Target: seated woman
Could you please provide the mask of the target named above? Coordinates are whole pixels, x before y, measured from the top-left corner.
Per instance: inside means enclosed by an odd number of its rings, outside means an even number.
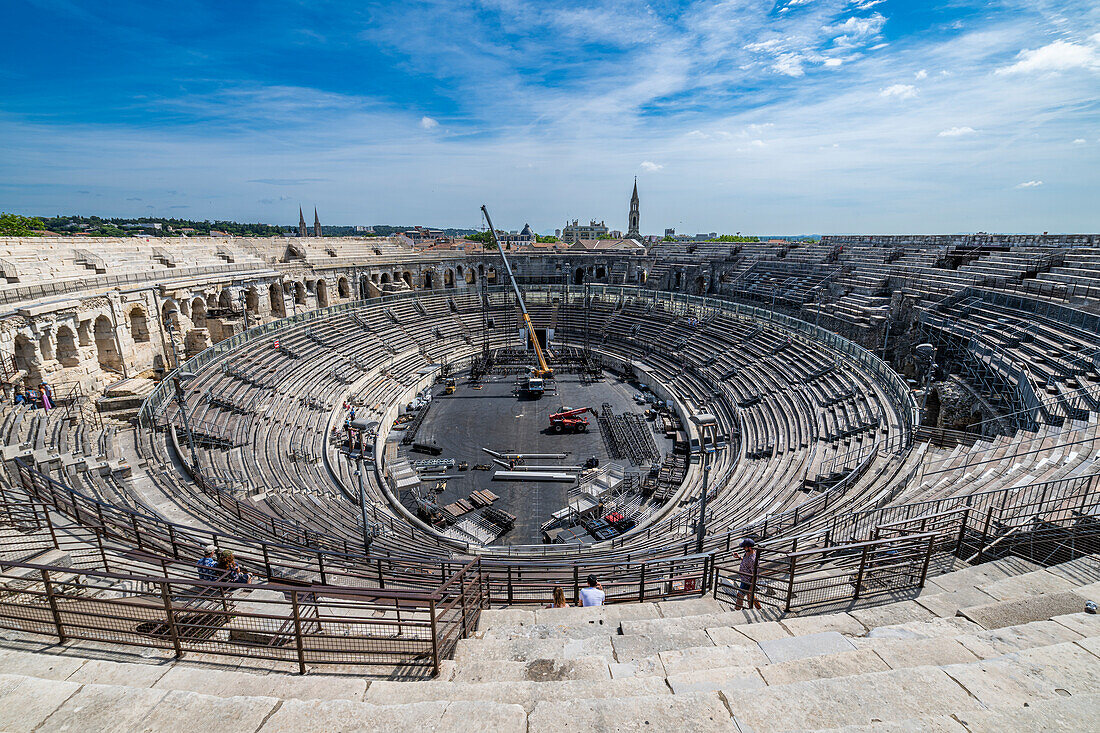
[[[223,551],[219,556],[218,567],[225,572],[222,580],[225,582],[249,584],[252,580],[252,575],[244,571],[237,561],[232,551]]]

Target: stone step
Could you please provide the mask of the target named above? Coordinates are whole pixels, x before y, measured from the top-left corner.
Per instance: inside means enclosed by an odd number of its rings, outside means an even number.
[[[966,587],[979,587],[985,584],[1005,578],[1037,570],[1042,570],[1041,566],[1021,558],[1012,556],[958,570],[928,579],[926,583],[926,590],[930,587],[940,588],[940,592],[957,590]]]
[[[740,730],[717,693],[710,692],[621,699],[591,699],[557,702],[538,702],[528,719],[528,732],[533,733],[587,733],[591,731],[629,731],[633,732],[691,730],[701,733],[720,732],[736,732]]]

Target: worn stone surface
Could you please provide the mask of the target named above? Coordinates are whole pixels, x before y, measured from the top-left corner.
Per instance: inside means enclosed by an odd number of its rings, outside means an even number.
[[[998,600],[1013,600],[1029,596],[1061,592],[1071,590],[1079,585],[1058,575],[1042,571],[1038,571],[1013,577],[1005,578],[983,586],[982,591]]]
[[[932,637],[923,639],[864,639],[856,640],[857,644],[873,649],[891,668],[897,669],[927,665],[938,665],[962,663],[974,661],[979,657],[954,639],[942,637]]]
[[[738,731],[737,727],[716,693],[690,693],[682,695],[674,695],[623,700],[580,700],[568,702],[539,702],[528,718],[528,733],[588,733],[592,731],[614,731],[624,733],[690,730],[705,733],[713,731]]]
[[[791,635],[787,628],[777,621],[765,621],[757,623],[743,624],[733,627],[739,633],[757,642],[785,638]]]
[[[980,626],[967,619],[959,617],[943,618],[936,617],[927,621],[910,622],[894,625],[877,627],[869,632],[865,638],[923,638],[947,636],[957,636],[961,634],[970,633],[983,630]]]
[[[1053,621],[1037,621],[1027,624],[975,632],[956,637],[961,644],[981,658],[988,658],[1024,649],[1074,641],[1081,638],[1081,634]]]
[[[268,696],[285,699],[344,699],[361,701],[368,685],[365,680],[345,677],[307,676],[294,676],[279,674],[257,675],[240,672],[197,669],[180,665],[173,667],[156,682],[155,687],[159,689],[189,691],[212,695]]]
[[[133,687],[151,687],[171,669],[170,665],[139,664],[119,663],[101,660],[88,660],[66,678],[69,681],[81,683],[111,685],[123,685]],[[0,667],[4,666],[0,661]]]
[[[618,679],[626,677],[648,677],[655,676],[664,677],[666,672],[659,656],[655,656],[624,663],[613,662],[609,664],[609,670],[613,679]]]
[[[723,612],[709,614],[653,619],[623,620],[620,626],[623,634],[641,634],[664,633],[700,629],[717,626],[728,626],[741,621],[733,614]]]
[[[761,641],[758,646],[767,656],[770,663],[779,663],[808,657],[839,653],[853,650],[857,648],[849,640],[838,632],[833,631]]]
[[[538,701],[568,700],[592,698],[624,698],[669,694],[669,689],[661,677],[636,677],[606,681],[524,682],[466,683],[414,682],[374,682],[367,693],[366,702],[381,705],[405,704],[421,702],[461,700],[520,705],[529,712]]]
[[[577,680],[606,680],[611,678],[607,660],[599,657],[582,657],[575,659],[533,659],[528,661],[468,660],[460,667],[456,667],[454,675],[450,679],[471,682],[507,681],[559,681],[572,679]]]
[[[527,733],[527,713],[519,705],[507,705],[460,701],[448,704],[439,725],[438,731],[449,733],[484,733],[488,731],[504,733]]]
[[[924,607],[937,616],[946,617],[953,617],[959,609],[971,606],[984,605],[994,602],[996,599],[977,588],[966,586],[954,591],[946,592],[936,586],[928,586],[921,595],[916,598],[915,602]]]
[[[894,625],[907,622],[928,620],[935,615],[931,611],[912,600],[907,600],[879,606],[875,606],[853,610],[848,613],[870,630],[880,626]]]
[[[708,597],[663,601],[656,604],[663,618],[673,618],[700,615],[708,615],[722,612],[724,608],[720,602]]]
[[[749,669],[768,663],[767,656],[757,647],[706,647],[662,652],[659,656],[667,675],[717,667],[740,667]]]
[[[1059,624],[1084,636],[1100,636],[1100,614],[1090,614],[1083,612],[1072,613],[1054,616],[1051,620]]]
[[[1062,592],[1060,593],[1027,597],[1022,599],[960,609],[958,614],[988,629],[992,629],[1018,625],[1035,621],[1051,619],[1051,617],[1083,610],[1084,600],[1075,592]]]
[[[735,717],[749,725],[754,731],[827,729],[850,725],[864,725],[877,721],[896,721],[977,709],[978,703],[937,667],[919,667],[833,679],[820,679],[764,688],[749,695],[723,694]]]
[[[0,655],[0,671],[6,674],[26,675],[46,679],[65,680],[84,664],[84,659],[53,654],[26,653],[12,650],[1,650]]]
[[[271,697],[217,697],[179,690],[168,692],[140,723],[135,730],[148,731],[202,731],[257,730],[269,714],[274,710],[280,701]]]
[[[43,720],[58,708],[79,689],[79,685],[75,683],[4,674],[0,674],[0,729],[8,733],[17,733],[34,730]]]
[[[1002,733],[1006,731],[1041,731],[1045,733],[1079,733],[1095,729],[1097,720],[1100,720],[1100,695],[1094,694],[1055,698],[1030,702],[1029,706],[998,710],[975,711],[959,717],[969,733]]]
[[[830,730],[829,733],[966,733],[966,728],[961,724],[949,716],[933,716],[925,718],[886,722],[873,723],[866,725],[845,726]]]
[[[81,687],[79,691],[67,700],[43,723],[43,729],[63,731],[127,731],[142,730],[147,716],[160,705],[169,693],[161,690],[139,689],[124,686],[89,684]],[[189,728],[190,722],[183,719],[167,720],[178,730]],[[273,699],[268,707],[275,705]]]
[[[328,733],[344,733],[394,730],[437,731],[449,703],[439,702],[430,702],[407,705],[381,706],[349,701],[305,701],[291,700],[284,702],[274,714],[270,716],[260,729],[260,733],[301,733],[305,731],[324,731]]]
[[[868,629],[854,617],[847,613],[837,613],[819,616],[785,617],[778,622],[793,635],[800,635],[832,631],[851,636],[863,635]]]
[[[600,656],[610,660],[613,655],[609,636],[600,636],[581,639],[518,639],[514,640],[496,639],[465,639],[458,642],[454,658],[460,665],[469,659],[495,659],[524,661],[535,658],[544,659],[568,659],[585,656]]]
[[[669,676],[666,681],[674,694],[683,694],[689,692],[702,692],[722,689],[733,690],[753,690],[764,686],[765,682],[757,669],[731,668],[715,668],[682,673]]]
[[[1046,571],[1071,581],[1078,586],[1086,585],[1100,581],[1100,554],[1093,554],[1048,567]]]
[[[615,655],[615,660],[621,663],[656,655],[665,651],[697,647],[714,646],[713,642],[705,630],[699,629],[665,634],[643,635],[624,635],[611,637],[611,642]]]
[[[746,625],[742,625],[738,627],[723,626],[719,627],[710,627],[705,630],[713,644],[721,646],[756,646],[758,642],[745,634],[741,631]]]
[[[1011,576],[1042,569],[1039,565],[1018,557],[1010,556],[932,578],[926,582],[926,590],[932,587],[937,587],[944,591],[952,591],[967,587],[977,587]]]
[[[888,666],[872,649],[857,649],[857,650],[824,656],[810,657],[777,664],[771,664],[760,667],[758,671],[769,685],[784,685],[796,682],[849,676],[889,670]]]

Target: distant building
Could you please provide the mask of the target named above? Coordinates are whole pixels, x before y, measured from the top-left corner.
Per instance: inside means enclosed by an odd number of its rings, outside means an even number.
[[[359,225],[355,226],[355,233],[374,233],[374,230],[373,226],[366,226]]]
[[[588,225],[581,225],[578,220],[574,219],[566,224],[562,231],[561,239],[568,242],[574,242],[584,239],[597,239],[602,235],[609,236],[609,231],[606,225],[603,221],[597,222],[591,219]]]
[[[308,233],[306,224],[301,206],[300,205],[299,215],[300,213],[299,229],[298,233],[300,237],[307,237]]]
[[[498,238],[503,246],[507,249],[513,249],[525,247],[535,243],[538,239],[529,224],[525,223],[525,225],[521,231],[517,233],[498,234]]]
[[[674,237],[676,233],[674,228],[666,228],[664,231],[664,236],[667,237]]]
[[[313,237],[322,237],[322,228],[319,219],[316,207],[314,212],[315,216],[314,229]]]
[[[633,191],[629,206],[627,238],[641,239],[639,226],[640,224],[640,204],[637,187],[637,178],[635,178]]]

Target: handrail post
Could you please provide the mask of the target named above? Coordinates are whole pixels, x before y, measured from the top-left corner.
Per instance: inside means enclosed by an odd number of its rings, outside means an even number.
[[[792,554],[789,558],[787,592],[784,607],[784,612],[790,612],[792,603],[796,569],[796,556]],[[754,586],[756,580],[754,577]]]
[[[42,568],[41,575],[47,600],[56,629],[56,632],[60,643],[65,643],[67,640],[62,623],[59,610],[54,593],[48,570]]]
[[[918,587],[922,588],[924,587],[928,571],[936,537],[934,534],[928,538],[928,545],[922,565]]]
[[[461,609],[461,623],[460,638],[467,639],[467,614],[466,585],[467,579],[464,569],[459,571],[458,592],[459,592]]]
[[[579,571],[578,567],[575,563],[573,566],[573,575],[574,597],[574,603],[580,603],[580,597],[579,593],[580,589],[579,582]]]
[[[512,565],[507,565],[507,599],[509,604],[513,604],[514,593],[513,588],[512,569]]]
[[[295,637],[296,652],[300,674],[305,675],[306,671],[304,652],[304,647],[298,595],[298,590],[290,590]]]
[[[960,556],[967,527],[970,510],[970,506],[967,506],[963,511],[961,524],[954,552],[956,557]]]
[[[440,671],[439,648],[439,644],[437,626],[436,605],[435,598],[429,599],[430,622],[432,650],[433,676],[438,676]]]
[[[870,549],[870,545],[865,545],[861,553],[860,563],[856,579],[852,601],[858,600],[865,572],[868,554]]]
[[[162,599],[165,611],[169,634],[174,650],[176,659],[182,658],[184,656],[175,621],[174,611],[170,592],[168,588],[168,580],[160,582]]]
[[[987,512],[982,531],[982,534],[976,559],[978,563],[982,562],[994,509],[991,505]]]
[[[641,566],[638,601],[643,603],[645,594],[646,570],[646,563],[642,561]]]

